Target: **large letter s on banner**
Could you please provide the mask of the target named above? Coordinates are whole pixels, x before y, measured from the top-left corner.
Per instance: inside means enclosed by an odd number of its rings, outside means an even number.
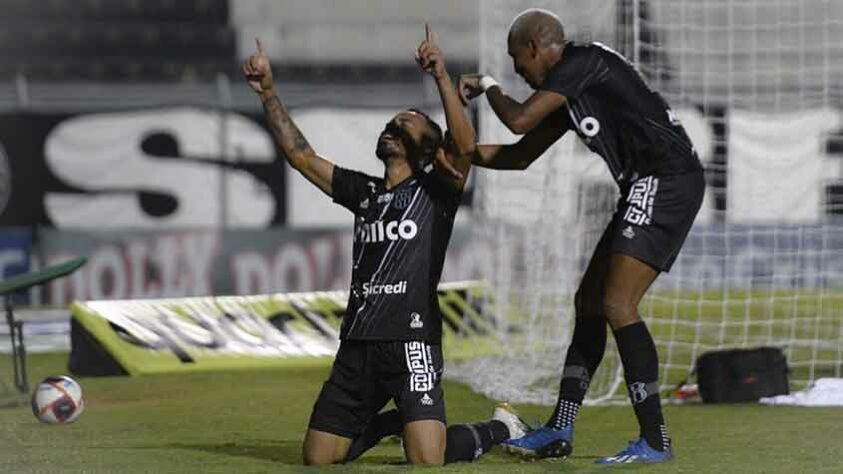
[[[222,192],[222,174],[219,166],[211,162],[203,163],[202,159],[222,160],[220,145],[221,121],[219,111],[188,108],[99,114],[77,116],[59,124],[46,139],[45,148],[46,161],[55,175],[67,184],[91,194],[51,193],[45,197],[45,206],[49,217],[57,228],[128,228],[213,227],[220,224],[222,196],[227,194],[227,214],[229,224],[241,227],[263,227],[269,224],[275,212],[275,200],[265,185],[247,172],[229,169],[225,182],[226,192]],[[236,155],[238,160],[270,162],[275,155],[270,137],[259,125],[237,114],[230,114],[226,121],[229,126],[229,156]],[[177,156],[152,156],[142,149],[143,141],[155,134],[168,136],[175,143]],[[175,205],[156,215],[145,212],[139,200],[143,191],[168,197]]]

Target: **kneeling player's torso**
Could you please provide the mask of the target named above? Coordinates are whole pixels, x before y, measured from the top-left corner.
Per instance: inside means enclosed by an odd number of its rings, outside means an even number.
[[[394,340],[438,340],[441,332],[441,320],[435,295],[435,286],[438,281],[445,247],[450,235],[454,215],[443,211],[420,178],[410,178],[392,190],[376,189],[361,205],[361,209],[355,219],[352,280],[348,311],[340,335],[345,339]]]

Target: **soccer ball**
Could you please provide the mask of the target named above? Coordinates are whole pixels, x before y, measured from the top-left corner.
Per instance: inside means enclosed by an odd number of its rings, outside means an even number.
[[[56,424],[73,423],[84,411],[81,386],[74,380],[66,376],[51,376],[39,383],[32,395],[31,402],[32,411],[36,418],[43,423]]]

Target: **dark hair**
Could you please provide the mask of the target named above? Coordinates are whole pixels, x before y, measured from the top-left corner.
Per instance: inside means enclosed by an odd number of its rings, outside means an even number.
[[[435,138],[423,133],[420,144],[416,144],[411,140],[406,140],[405,144],[410,154],[414,154],[418,156],[424,161],[420,164],[422,169],[427,164],[433,161],[437,149],[443,145],[443,132],[438,123],[433,120],[430,116],[418,109],[411,108],[407,111],[418,114],[425,118],[427,123],[434,132]]]

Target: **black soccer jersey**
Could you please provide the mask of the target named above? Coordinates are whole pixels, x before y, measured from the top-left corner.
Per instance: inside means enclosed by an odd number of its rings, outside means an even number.
[[[435,344],[441,342],[442,320],[436,292],[461,195],[432,172],[412,176],[390,190],[385,189],[384,180],[335,166],[332,184],[334,201],[352,211],[355,215],[352,280],[347,311],[341,326],[340,338],[346,340],[420,340]]]
[[[584,45],[567,43],[562,58],[550,71],[539,89],[559,93],[567,98],[567,105],[548,118],[554,120],[562,119],[569,129],[574,130],[589,148],[604,159],[618,184],[623,187],[640,177],[651,175],[670,175],[702,170],[697,154],[687,134],[662,97],[648,87],[634,66],[618,53],[599,43]]]

